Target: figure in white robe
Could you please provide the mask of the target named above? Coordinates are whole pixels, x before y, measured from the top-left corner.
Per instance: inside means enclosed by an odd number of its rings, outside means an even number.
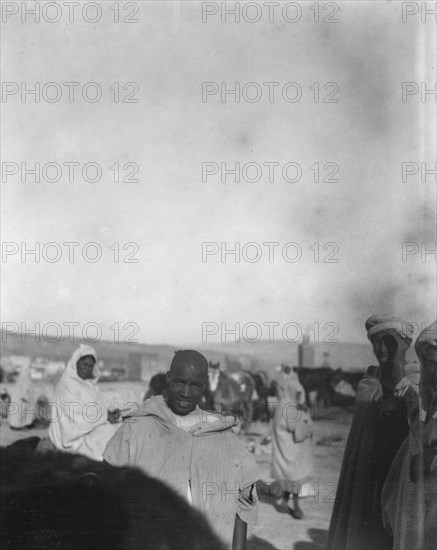
[[[103,452],[109,440],[121,425],[108,422],[108,411],[102,395],[97,386],[99,374],[97,366],[97,357],[94,349],[88,346],[81,345],[73,354],[56,386],[52,409],[51,421],[49,429],[49,438],[56,448],[64,452],[83,454],[94,460],[103,461]]]
[[[11,390],[10,404],[8,410],[8,424],[13,429],[22,429],[30,427],[35,423],[35,400],[34,396],[33,383],[31,378],[30,365],[22,365],[21,369],[14,385]]]

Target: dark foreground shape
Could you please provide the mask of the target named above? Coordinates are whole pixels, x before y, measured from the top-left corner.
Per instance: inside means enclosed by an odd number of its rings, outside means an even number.
[[[0,449],[1,508],[0,513],[0,539],[4,550],[222,550],[223,546],[217,539],[204,518],[163,483],[146,476],[136,469],[126,468],[114,468],[103,463],[95,462],[79,455],[69,455],[60,453],[38,454],[34,450],[20,446]]]

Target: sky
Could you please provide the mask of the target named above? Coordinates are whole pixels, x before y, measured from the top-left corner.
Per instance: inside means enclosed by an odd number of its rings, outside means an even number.
[[[333,326],[338,342],[365,342],[364,320],[373,313],[390,312],[423,326],[436,319],[436,257],[431,253],[436,241],[436,187],[432,174],[421,179],[420,163],[435,169],[435,101],[430,93],[421,98],[421,91],[435,86],[435,28],[431,19],[403,13],[400,2],[338,2],[320,10],[318,24],[312,2],[295,3],[283,14],[283,1],[270,18],[266,4],[235,3],[241,19],[223,13],[220,2],[119,2],[117,15],[113,2],[82,3],[72,15],[62,3],[56,13],[39,1],[40,21],[22,11],[21,3],[10,2],[2,26],[3,119],[2,176],[2,327],[8,331],[36,329],[44,337],[50,334],[68,335],[74,322],[74,339],[89,335],[108,339],[186,345],[272,337],[268,327],[275,327],[274,339],[298,339],[317,325],[319,341],[329,341]],[[23,171],[39,163],[40,182]],[[36,86],[40,87],[39,101],[24,92]],[[240,182],[228,172],[239,162]],[[402,82],[410,83],[409,95],[402,94]],[[220,94],[240,84],[238,94]],[[39,254],[24,254],[39,245]],[[403,168],[415,173],[402,178]]]

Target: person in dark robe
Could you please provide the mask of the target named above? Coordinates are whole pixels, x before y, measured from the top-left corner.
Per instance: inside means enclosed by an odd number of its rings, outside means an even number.
[[[420,379],[420,408],[410,418],[410,432],[396,456],[386,480],[382,494],[382,504],[384,525],[394,538],[393,550],[409,550],[413,549],[430,550],[437,548],[437,371],[437,321],[422,331],[415,343],[416,352],[421,364]]]
[[[412,341],[413,326],[392,315],[374,315],[366,321],[365,326],[375,354],[379,362],[379,366],[370,366],[359,385],[352,423],[344,455],[328,536],[327,550],[364,550],[372,548],[376,550],[392,550],[393,539],[383,526],[381,504],[381,494],[384,483],[395,456],[409,431],[408,416],[411,410],[418,407],[417,393],[414,389],[410,373],[418,368],[414,365],[407,365],[405,355]]]

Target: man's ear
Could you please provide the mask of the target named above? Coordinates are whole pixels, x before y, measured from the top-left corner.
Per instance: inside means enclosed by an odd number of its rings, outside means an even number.
[[[170,371],[167,371],[166,376],[167,384],[169,383],[171,374],[170,375]]]

